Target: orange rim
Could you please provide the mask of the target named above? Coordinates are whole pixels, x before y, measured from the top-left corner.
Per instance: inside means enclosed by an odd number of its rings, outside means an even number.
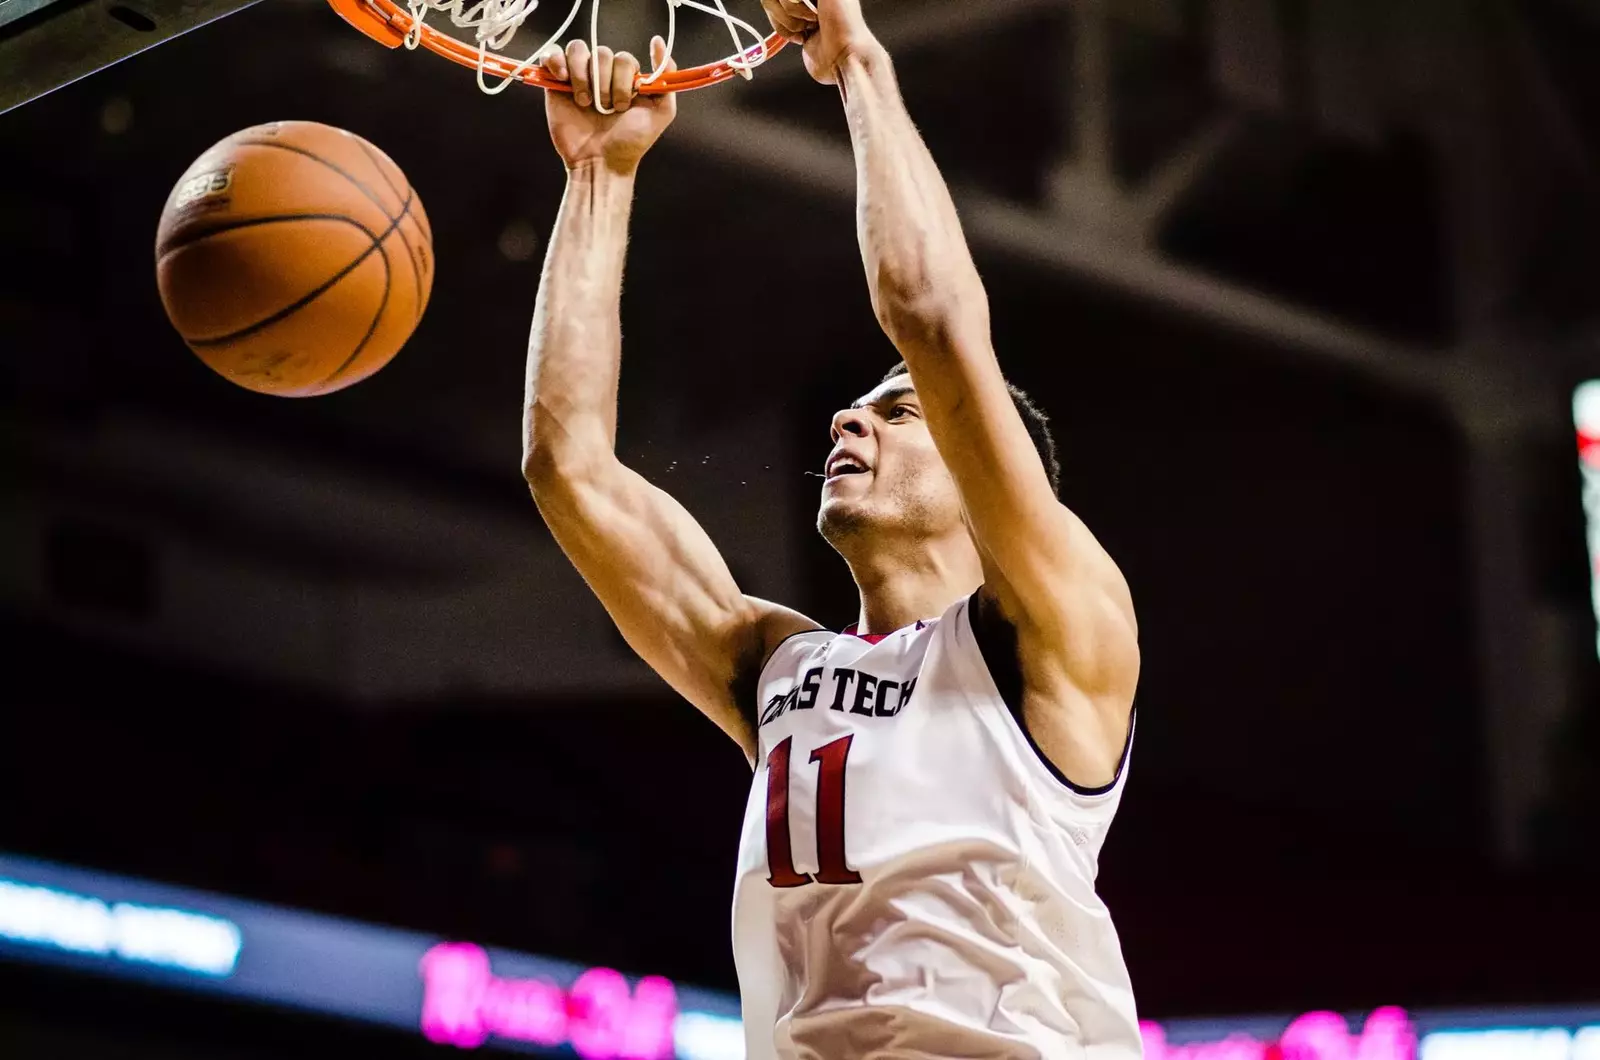
[[[547,77],[539,66],[521,68],[524,64],[493,52],[480,53],[476,47],[424,24],[419,31],[419,45],[463,66],[502,79],[511,78],[547,89],[570,91],[569,83]],[[735,63],[756,64],[786,47],[787,41],[775,33],[761,43],[718,62],[670,72],[640,87],[641,94],[657,94],[703,88],[742,74]],[[370,38],[390,48],[402,47],[414,23],[408,10],[393,0],[329,0],[329,4],[346,21]]]

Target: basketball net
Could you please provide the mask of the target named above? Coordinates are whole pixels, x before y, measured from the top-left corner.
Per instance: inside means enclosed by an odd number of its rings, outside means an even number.
[[[521,60],[502,54],[540,4],[540,0],[402,0],[404,7],[396,0],[329,0],[330,5],[359,30],[389,47],[424,48],[476,70],[479,88],[492,96],[518,81],[556,90],[569,90],[569,86],[550,77],[540,62],[551,48],[558,47],[579,16],[585,0],[575,0],[562,23],[541,45]],[[667,6],[666,56],[661,66],[637,80],[640,93],[653,94],[705,87],[736,75],[749,80],[753,71],[787,43],[779,34],[764,35],[749,22],[729,12],[724,0],[664,0]],[[689,8],[722,20],[734,47],[733,53],[716,63],[668,72],[676,42],[679,8]],[[588,44],[592,78],[597,76],[601,0],[590,0]],[[435,29],[425,21],[430,11],[444,15],[453,27],[470,33],[470,41]],[[814,11],[813,0],[801,0]]]

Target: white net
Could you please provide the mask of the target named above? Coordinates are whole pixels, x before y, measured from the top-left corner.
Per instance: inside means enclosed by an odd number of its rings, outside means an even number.
[[[404,42],[412,50],[420,44],[422,27],[429,12],[441,13],[457,29],[469,31],[478,53],[477,78],[480,89],[488,94],[497,94],[534,67],[550,47],[558,46],[578,19],[586,0],[575,0],[560,26],[520,61],[503,55],[530,16],[540,7],[540,0],[404,0],[413,22]],[[678,12],[681,7],[696,10],[723,21],[733,45],[733,53],[724,61],[742,77],[749,78],[752,70],[767,59],[766,34],[744,19],[729,12],[724,0],[665,0],[668,19],[666,35],[667,62],[641,79],[642,84],[651,84],[666,70],[678,40]],[[601,43],[599,39],[601,0],[591,0],[587,41],[592,57]],[[491,60],[508,60],[516,65],[507,75],[504,63]],[[801,0],[814,9],[811,0]]]

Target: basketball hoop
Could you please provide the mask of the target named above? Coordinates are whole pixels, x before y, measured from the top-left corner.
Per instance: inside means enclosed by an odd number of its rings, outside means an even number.
[[[562,92],[570,90],[568,83],[549,78],[538,61],[548,48],[559,43],[576,20],[585,0],[576,0],[559,28],[538,48],[521,60],[502,54],[525,21],[539,6],[541,0],[329,0],[330,6],[355,28],[387,47],[424,48],[477,72],[479,88],[492,96],[516,81]],[[667,0],[668,26],[665,38],[669,63],[676,37],[678,8],[692,8],[724,21],[736,50],[720,61],[685,69],[639,75],[639,92],[657,94],[702,88],[738,76],[750,79],[751,72],[783,48],[787,41],[776,33],[765,35],[727,10],[724,0]],[[472,31],[471,41],[443,32],[424,22],[429,10],[446,15],[454,27]],[[598,46],[600,0],[591,0],[589,47],[592,55]]]

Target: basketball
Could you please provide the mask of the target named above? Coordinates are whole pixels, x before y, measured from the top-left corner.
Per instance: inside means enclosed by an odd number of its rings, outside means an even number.
[[[433,277],[432,235],[421,203],[401,169],[378,148],[350,132],[313,122],[285,121],[252,127],[229,136],[205,152],[188,168],[168,198],[159,223],[156,251],[158,289],[168,317],[187,345],[213,370],[242,387],[274,396],[305,397],[332,393],[367,378],[387,364],[411,336],[428,303]]]

